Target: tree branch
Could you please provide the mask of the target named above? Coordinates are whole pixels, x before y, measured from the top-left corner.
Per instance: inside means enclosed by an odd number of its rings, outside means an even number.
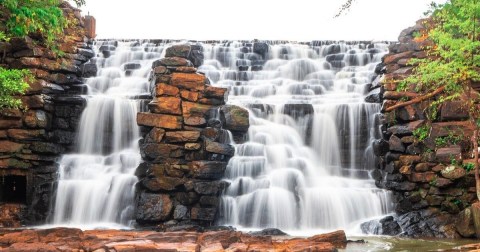
[[[398,108],[404,107],[413,104],[418,103],[422,101],[430,98],[442,92],[447,87],[445,86],[441,86],[432,92],[422,96],[420,96],[408,101],[400,103],[397,103],[396,105],[389,107],[385,109],[385,112],[390,112]]]

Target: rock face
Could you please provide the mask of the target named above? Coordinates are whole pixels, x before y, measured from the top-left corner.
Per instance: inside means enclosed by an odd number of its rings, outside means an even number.
[[[224,130],[232,130],[240,138],[248,129],[248,111],[236,106],[225,105],[226,89],[210,86],[206,77],[196,72],[195,66],[203,57],[195,45],[181,44],[166,49],[166,57],[153,63],[152,75],[155,82],[152,93],[153,98],[148,107],[150,111],[137,114],[137,123],[142,126],[144,134],[140,144],[141,152],[144,162],[138,168],[136,173],[139,178],[138,196],[136,202],[136,219],[139,224],[145,226],[162,224],[166,228],[196,224],[205,226],[211,224],[215,219],[219,201],[218,197],[224,185],[219,181],[223,176],[228,161],[234,154],[234,149],[229,140],[222,137]]]
[[[431,46],[431,41],[422,39],[414,39],[414,34],[424,32],[423,20],[419,20],[416,25],[403,31],[399,38],[400,42],[390,45],[389,52],[377,68],[377,73],[383,73],[380,91],[383,115],[380,123],[383,130],[383,139],[374,144],[374,151],[381,161],[373,173],[378,186],[392,191],[395,205],[395,210],[398,215],[395,219],[389,219],[388,223],[370,222],[363,225],[365,229],[376,230],[372,233],[389,235],[398,233],[396,228],[392,231],[391,227],[401,227],[402,235],[412,237],[446,237],[450,238],[474,236],[472,215],[469,207],[476,199],[474,173],[466,169],[468,161],[463,158],[472,154],[469,139],[474,129],[468,120],[468,114],[463,105],[467,101],[452,101],[444,103],[439,109],[437,119],[427,123],[426,109],[428,105],[427,101],[395,109],[391,112],[385,113],[385,109],[406,99],[410,99],[423,95],[417,92],[414,83],[401,92],[397,90],[398,82],[410,74],[412,67],[407,64],[411,58],[421,59],[427,57],[426,46]]]
[[[192,231],[170,232],[140,231],[100,230],[82,231],[78,229],[57,228],[42,230],[28,230],[0,233],[0,251],[42,251],[46,252],[55,251],[180,251],[303,251],[332,252],[346,247],[347,242],[344,231],[338,231],[314,236],[307,238],[298,238],[284,237],[272,239],[272,237],[267,235],[256,236],[232,230],[196,232]]]
[[[0,187],[0,210],[2,214],[0,221],[0,226],[17,227],[23,224],[37,224],[45,221],[51,204],[57,169],[56,159],[63,153],[72,149],[75,138],[78,121],[84,106],[84,100],[79,96],[87,91],[81,81],[82,73],[86,78],[96,74],[96,65],[87,61],[95,55],[86,39],[82,20],[78,9],[74,8],[67,3],[62,3],[61,7],[65,16],[73,25],[66,29],[64,35],[58,39],[56,45],[65,54],[57,55],[43,45],[41,39],[36,36],[11,39],[5,47],[5,57],[1,67],[29,69],[35,77],[25,95],[20,97],[25,109],[21,110],[6,109],[0,110],[0,164],[1,176],[4,182]]]

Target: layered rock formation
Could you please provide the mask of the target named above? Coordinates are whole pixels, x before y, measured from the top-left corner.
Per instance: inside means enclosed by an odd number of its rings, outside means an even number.
[[[165,232],[161,233],[149,231],[94,230],[90,231],[83,231],[76,229],[57,228],[44,230],[27,230],[0,234],[0,251],[93,251],[97,252],[110,251],[215,251],[311,251],[324,252],[337,251],[337,248],[345,248],[347,243],[344,231],[338,231],[326,234],[313,236],[308,238],[296,238],[278,237],[273,239],[272,236],[257,236],[229,230],[220,231],[196,232]]]
[[[0,212],[5,213],[0,216],[0,226],[18,226],[25,223],[34,223],[45,220],[50,206],[57,169],[56,159],[63,153],[71,149],[72,144],[75,140],[75,134],[78,120],[82,110],[84,101],[78,95],[87,90],[81,84],[82,64],[88,61],[94,54],[90,47],[84,40],[84,29],[79,10],[64,2],[61,6],[65,15],[72,25],[65,30],[65,35],[58,40],[58,49],[64,53],[56,54],[42,45],[41,38],[35,36],[11,39],[10,43],[2,43],[0,46],[5,53],[1,61],[3,67],[28,69],[35,75],[35,80],[25,94],[21,98],[25,109],[8,109],[0,110]]]
[[[376,230],[384,230],[379,232],[392,235],[400,234],[417,237],[470,237],[474,235],[472,215],[469,206],[476,200],[474,175],[467,164],[471,154],[470,137],[474,131],[468,119],[468,112],[464,106],[466,97],[459,100],[445,102],[439,107],[436,119],[427,118],[429,104],[437,98],[398,108],[379,117],[378,122],[382,127],[383,139],[374,142],[374,151],[381,159],[380,165],[373,174],[378,186],[392,191],[396,212],[399,216],[395,220],[390,217],[377,223]],[[407,98],[411,99],[424,94],[418,92],[413,82],[404,93],[397,91],[398,82],[410,74],[414,66],[408,63],[414,58],[420,59],[427,57],[426,48],[433,43],[423,38],[415,38],[415,34],[423,34],[425,29],[423,24],[424,20],[419,20],[416,25],[403,31],[399,38],[399,42],[391,45],[389,54],[385,56],[381,65],[377,66],[377,73],[383,74],[383,79],[376,80],[378,90],[370,95],[366,100],[383,102],[382,112]],[[365,230],[371,224],[364,225]]]
[[[237,106],[225,104],[227,89],[210,86],[206,77],[202,74],[196,72],[196,67],[202,64],[203,56],[201,47],[196,45],[182,44],[167,48],[165,57],[153,63],[152,82],[155,84],[152,89],[153,100],[148,104],[148,112],[142,112],[137,115],[137,123],[143,127],[143,138],[140,142],[141,153],[144,160],[135,173],[139,178],[135,220],[142,225],[152,225],[165,224],[160,227],[164,228],[196,224],[205,225],[211,224],[215,219],[220,193],[226,184],[221,181],[229,159],[233,156],[235,151],[231,143],[230,131],[237,140],[241,140],[249,127],[248,111]]]

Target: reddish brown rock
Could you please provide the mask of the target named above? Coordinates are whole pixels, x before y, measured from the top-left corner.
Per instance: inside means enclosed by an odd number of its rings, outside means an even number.
[[[198,140],[200,136],[200,132],[196,131],[174,131],[172,132],[167,132],[165,138],[166,142],[174,143],[181,142],[194,142]]]
[[[25,113],[23,121],[24,121],[25,125],[31,128],[46,128],[48,123],[47,114],[42,110],[30,110]]]
[[[165,134],[165,130],[161,128],[152,128],[145,138],[145,142],[150,143],[160,143],[162,140]]]
[[[423,173],[413,173],[409,176],[409,180],[413,182],[417,182],[426,183],[434,181],[436,178],[436,174],[433,172],[425,172]]]
[[[452,161],[459,162],[462,158],[461,150],[460,146],[451,146],[453,147],[441,148],[437,149],[436,154],[436,160],[443,163],[448,164],[452,163]]]
[[[156,74],[165,74],[169,73],[168,69],[164,66],[158,66],[156,67],[155,67],[153,71],[155,75]]]
[[[183,146],[176,145],[170,144],[164,144],[148,143],[143,146],[142,150],[146,158],[147,157],[152,159],[159,158],[176,158],[181,157],[184,155]]]
[[[184,89],[203,91],[205,88],[205,84],[206,78],[204,75],[193,73],[173,73],[170,82],[171,85],[181,88],[186,88]]]
[[[35,95],[31,96],[22,96],[21,99],[23,106],[30,109],[36,109],[43,108],[45,104],[45,102],[42,95]]]
[[[178,186],[182,185],[185,181],[182,179],[175,177],[160,176],[160,177],[153,178],[149,178],[142,180],[142,185],[146,187],[149,190],[153,192],[164,191],[171,191],[175,190]]]
[[[185,146],[185,150],[198,150],[203,146],[199,143],[186,143]]]
[[[22,126],[22,120],[20,119],[0,119],[0,129],[7,129],[14,128],[18,128]]]
[[[215,87],[211,86],[207,86],[205,90],[205,97],[208,98],[215,98],[224,100],[226,97],[228,89],[226,88]]]
[[[190,101],[195,102],[197,101],[199,97],[199,93],[197,92],[190,91],[186,90],[182,90],[180,93],[181,97],[186,100]]]
[[[182,114],[181,107],[181,99],[176,97],[158,97],[148,104],[148,106],[151,112],[155,113],[166,114],[180,115]]]
[[[399,159],[400,163],[403,165],[409,165],[416,164],[421,162],[421,157],[416,155],[401,155]]]
[[[195,178],[206,179],[212,180],[221,179],[224,175],[225,169],[226,171],[227,164],[226,162],[214,161],[194,161],[189,164],[189,167],[192,173]]]
[[[23,144],[15,143],[17,142],[7,141],[0,141],[0,153],[12,153],[19,152],[24,146]]]
[[[228,144],[223,144],[216,142],[210,141],[206,141],[205,144],[205,150],[212,153],[222,154],[224,155],[233,156],[235,151],[234,147]]]
[[[441,108],[440,111],[440,118],[442,121],[457,120],[463,120],[468,119],[469,116],[467,106],[465,102],[463,101],[448,101],[444,103],[443,103]]]
[[[453,180],[461,178],[465,176],[466,174],[466,170],[461,167],[454,165],[450,165],[441,170],[441,175],[444,177],[448,179]]]
[[[157,97],[165,95],[171,96],[175,96],[179,94],[179,89],[176,87],[162,83],[158,83],[156,86],[155,91],[156,91],[155,93]]]
[[[157,114],[147,113],[142,112],[137,114],[137,121],[138,125],[145,126],[155,127],[169,129],[181,129],[182,127],[182,117],[181,117],[170,115]]]
[[[186,117],[184,118],[184,122],[186,125],[193,126],[203,126],[207,124],[206,119],[202,116],[189,116],[191,117]]]
[[[38,140],[43,138],[47,135],[46,134],[45,130],[32,130],[14,129],[10,129],[7,131],[9,137],[18,140]]]
[[[407,51],[402,53],[396,54],[390,54],[386,55],[385,60],[384,58],[383,63],[387,65],[397,62],[401,59],[405,59],[410,58],[413,53],[412,51]]]
[[[208,105],[201,104],[184,101],[182,103],[182,109],[183,115],[185,118],[192,117],[202,117],[205,115],[208,110],[212,108],[212,106]]]

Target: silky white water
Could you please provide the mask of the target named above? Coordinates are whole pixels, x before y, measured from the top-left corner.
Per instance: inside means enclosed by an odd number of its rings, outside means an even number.
[[[53,225],[62,226],[71,226],[85,228],[124,228],[129,226],[133,218],[135,185],[137,179],[134,172],[141,161],[140,151],[138,145],[140,135],[136,120],[136,115],[140,108],[141,101],[137,98],[141,95],[149,94],[150,85],[148,79],[152,62],[160,57],[164,47],[156,47],[147,43],[142,44],[138,42],[119,42],[116,47],[111,47],[116,43],[110,42],[100,42],[96,47],[99,57],[95,58],[98,69],[97,76],[87,79],[86,83],[89,89],[86,108],[82,114],[78,128],[77,153],[63,155],[60,161],[59,178],[53,217]],[[110,47],[110,57],[104,57],[100,50],[101,46]]]
[[[387,51],[386,44],[365,45],[360,43],[350,45],[343,43],[313,46],[294,44],[272,45],[263,58],[239,41],[216,45],[204,45],[206,62],[199,69],[209,77],[213,85],[230,88],[229,102],[250,109],[250,127],[247,141],[236,145],[236,154],[228,164],[225,180],[230,183],[221,200],[219,224],[230,225],[245,229],[278,228],[288,231],[292,234],[303,234],[338,229],[355,230],[362,221],[389,213],[392,209],[389,193],[376,187],[369,173],[374,169],[375,161],[370,145],[380,130],[374,122],[375,114],[380,112],[380,105],[363,102],[373,77],[375,67]]]

